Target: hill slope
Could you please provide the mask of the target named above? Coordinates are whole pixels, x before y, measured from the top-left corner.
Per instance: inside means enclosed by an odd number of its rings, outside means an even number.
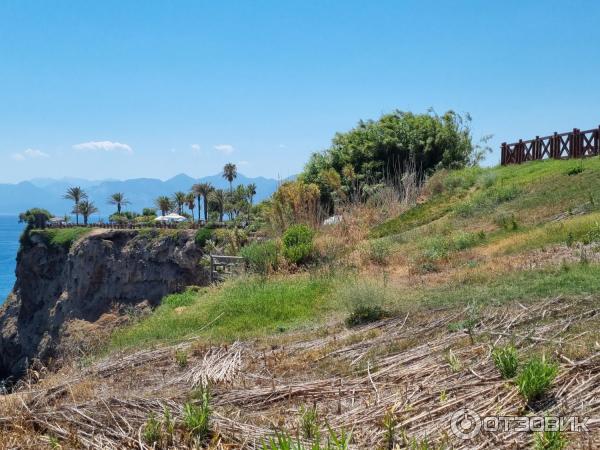
[[[365,204],[346,210],[342,223],[318,231],[317,250],[328,257],[314,269],[264,278],[247,276],[216,287],[168,296],[154,313],[117,331],[87,367],[77,364],[0,400],[7,413],[0,421],[0,437],[9,445],[39,445],[52,437],[62,444],[73,442],[92,448],[152,445],[142,443],[152,417],[161,418],[168,407],[177,426],[160,439],[173,439],[177,448],[192,448],[188,424],[189,403],[200,405],[198,386],[205,382],[211,386],[213,448],[260,448],[263,440],[283,431],[268,449],[283,449],[286,434],[313,442],[315,433],[340,440],[351,431],[351,443],[332,448],[486,449],[541,448],[598,448],[600,440],[600,354],[600,225],[596,186],[600,185],[600,160],[582,161],[552,161],[486,169],[474,168],[437,174],[429,180],[417,205],[388,220],[374,223]],[[548,435],[512,431],[482,432],[471,440],[460,440],[451,430],[451,416],[462,408],[470,408],[481,416],[590,416],[589,432]],[[494,350],[514,347],[518,362],[517,377],[503,378]],[[557,373],[537,396],[527,394],[535,367]],[[384,311],[380,319],[358,326],[348,326],[345,319],[358,311]],[[546,438],[562,444],[555,447],[543,446]]]

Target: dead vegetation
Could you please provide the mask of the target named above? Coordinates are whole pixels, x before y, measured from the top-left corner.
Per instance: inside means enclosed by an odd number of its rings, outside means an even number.
[[[204,444],[210,448],[262,448],[262,442],[278,430],[285,430],[294,437],[299,433],[303,410],[315,408],[319,428],[325,433],[327,429],[352,431],[352,448],[389,448],[389,438],[400,448],[409,448],[410,442],[427,442],[430,448],[523,448],[534,439],[530,433],[483,433],[472,441],[456,440],[450,429],[451,415],[465,406],[482,415],[552,414],[597,417],[589,422],[591,433],[567,435],[572,448],[596,448],[600,443],[600,348],[597,341],[600,309],[592,298],[569,303],[558,297],[535,305],[482,309],[473,326],[473,342],[462,327],[466,312],[438,311],[435,319],[406,315],[350,330],[343,329],[312,340],[299,339],[269,346],[239,342],[231,346],[206,347],[192,340],[173,346],[111,356],[80,370],[74,368],[46,376],[39,369],[12,394],[0,397],[0,448],[91,448],[95,449],[152,448],[141,436],[149,417],[162,417],[166,408],[172,415],[175,426],[171,448],[195,448],[183,426],[184,406],[197,386],[211,386],[213,412],[211,418],[212,440]],[[525,403],[514,384],[501,378],[491,359],[493,346],[511,341],[523,356],[544,351],[560,364],[560,371],[550,392],[533,406]],[[176,352],[185,352],[188,363],[184,366],[176,362]]]

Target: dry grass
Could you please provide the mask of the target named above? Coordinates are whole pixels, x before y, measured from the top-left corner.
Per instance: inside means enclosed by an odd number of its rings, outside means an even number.
[[[449,430],[449,415],[464,405],[484,414],[516,415],[526,408],[515,387],[500,378],[490,357],[492,345],[512,341],[522,354],[535,353],[552,348],[561,369],[548,401],[538,405],[542,414],[558,413],[597,416],[600,412],[600,350],[597,346],[600,311],[593,298],[570,302],[557,298],[525,308],[518,306],[485,309],[481,313],[473,344],[462,331],[450,332],[447,326],[463,318],[463,312],[438,311],[436,318],[408,315],[375,323],[356,330],[338,330],[310,340],[295,339],[282,344],[258,345],[237,343],[233,346],[203,347],[192,340],[173,346],[111,356],[82,370],[65,371],[61,377],[51,376],[0,399],[0,448],[45,448],[53,438],[64,448],[149,448],[140,439],[140,429],[152,411],[160,417],[165,406],[169,407],[177,421],[181,421],[183,403],[195,385],[208,383],[212,386],[214,414],[212,423],[215,434],[212,448],[252,448],[276,429],[285,428],[293,434],[298,426],[300,408],[304,405],[317,405],[321,428],[327,423],[335,429],[353,429],[353,448],[371,448],[372,443],[383,442],[382,418],[390,409],[397,412],[396,432],[419,438],[428,437],[432,443],[448,442],[455,448],[521,448],[533,439],[531,435],[510,433],[485,434],[472,443],[453,440]],[[600,443],[600,422],[592,422],[592,434],[570,437],[573,448],[584,448],[589,440]],[[184,370],[176,364],[173,355],[176,349],[187,351],[190,364]],[[175,448],[191,448],[182,429],[177,428]],[[450,349],[461,362],[461,370],[450,370],[446,356]]]

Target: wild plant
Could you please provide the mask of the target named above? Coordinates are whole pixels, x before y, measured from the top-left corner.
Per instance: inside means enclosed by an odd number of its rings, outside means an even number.
[[[187,367],[188,363],[188,356],[186,351],[185,350],[178,349],[175,353],[175,359],[177,364],[180,368],[184,368]]]
[[[565,449],[568,443],[567,439],[563,432],[559,431],[549,431],[545,431],[536,433],[534,437],[534,450],[561,450]]]
[[[193,439],[198,442],[206,440],[210,435],[210,419],[211,415],[210,400],[210,396],[208,388],[202,388],[195,393],[195,397],[198,398],[197,404],[189,402],[184,405],[183,414],[183,423]]]
[[[156,418],[153,412],[151,412],[143,428],[142,437],[145,443],[152,446],[153,445],[160,444],[161,438],[161,424]]]
[[[460,360],[456,354],[451,350],[449,350],[446,356],[446,360],[452,372],[459,372],[462,368],[462,364]]]
[[[547,361],[544,355],[541,357],[536,357],[530,360],[524,367],[517,379],[517,385],[520,392],[529,403],[540,398],[551,386],[558,372],[558,366],[554,363]]]
[[[382,420],[382,425],[384,432],[384,445],[387,450],[393,450],[395,446],[397,441],[396,432],[396,427],[398,424],[398,420],[394,410],[394,408],[389,408],[386,412]]]
[[[303,405],[300,409],[301,428],[302,434],[306,439],[313,439],[317,437],[319,432],[319,423],[318,412],[316,406],[305,408]]]
[[[509,379],[516,376],[519,362],[518,361],[518,353],[515,347],[511,345],[506,345],[508,346],[494,348],[492,352],[492,358],[503,379]]]

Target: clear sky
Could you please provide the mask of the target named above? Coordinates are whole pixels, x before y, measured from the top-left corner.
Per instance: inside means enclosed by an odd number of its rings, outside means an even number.
[[[250,176],[285,177],[300,171],[311,152],[326,148],[335,132],[349,129],[360,119],[374,118],[395,108],[423,113],[430,106],[440,113],[448,109],[472,113],[474,135],[495,134],[487,164],[497,164],[499,142],[577,128],[585,129],[600,125],[600,2],[594,1],[313,1],[153,1],[145,0],[91,1],[1,0],[0,5],[0,182],[13,182],[36,177],[80,176],[93,179],[147,177],[167,178],[182,172],[197,177],[217,173],[226,161],[237,163],[240,171]]]

